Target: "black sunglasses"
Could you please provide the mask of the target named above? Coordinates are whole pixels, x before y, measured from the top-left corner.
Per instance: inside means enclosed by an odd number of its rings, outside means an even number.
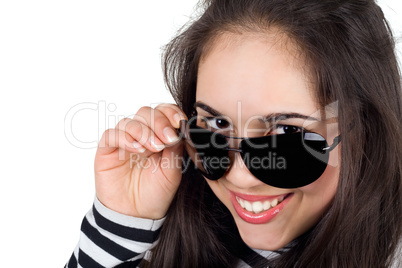
[[[223,176],[230,169],[234,162],[235,157],[235,153],[239,153],[245,165],[256,178],[269,185],[280,188],[297,188],[310,184],[319,178],[327,167],[329,156],[329,152],[335,148],[341,140],[341,135],[335,137],[331,146],[329,146],[325,138],[316,133],[303,131],[290,134],[278,134],[260,137],[248,138],[226,136],[197,126],[194,120],[190,121],[182,120],[180,123],[180,130],[181,134],[186,140],[185,147],[196,168],[207,178],[211,180],[217,180]],[[233,140],[240,140],[236,149],[233,145]]]

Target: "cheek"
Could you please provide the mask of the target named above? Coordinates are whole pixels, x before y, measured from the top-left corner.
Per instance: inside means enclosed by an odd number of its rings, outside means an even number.
[[[319,179],[313,183],[309,185],[299,188],[299,189],[303,194],[303,198],[305,198],[315,210],[318,210],[317,213],[320,214],[324,212],[331,202],[335,195],[337,188],[339,180],[339,165],[335,167],[328,165],[325,171]]]
[[[309,229],[316,224],[328,209],[335,195],[339,179],[339,167],[334,167],[328,166],[324,173],[318,180],[311,184],[297,189],[296,196],[298,205],[295,205],[293,211],[294,215],[287,220],[291,222],[288,227],[293,230],[293,238],[297,237]]]

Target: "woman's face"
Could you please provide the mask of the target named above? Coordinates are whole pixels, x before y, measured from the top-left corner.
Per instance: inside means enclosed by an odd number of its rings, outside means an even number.
[[[295,56],[295,49],[272,38],[253,35],[242,35],[226,34],[218,39],[199,64],[196,98],[197,103],[202,103],[197,109],[200,124],[205,124],[229,135],[243,137],[260,136],[266,134],[281,134],[285,132],[297,132],[302,128],[322,134],[331,145],[333,137],[338,135],[336,126],[326,123],[314,96],[313,86],[308,80],[307,72],[303,70],[303,62]],[[216,181],[207,180],[214,193],[225,205],[233,216],[243,240],[253,249],[276,250],[284,246],[316,224],[327,209],[335,194],[339,177],[338,147],[330,155],[330,163],[320,178],[314,182],[301,188],[283,189],[270,186],[255,178],[244,165],[240,157],[236,156],[232,168],[220,179]],[[288,114],[287,119],[267,122],[264,118],[274,114]],[[317,120],[310,120],[305,117],[313,117]]]

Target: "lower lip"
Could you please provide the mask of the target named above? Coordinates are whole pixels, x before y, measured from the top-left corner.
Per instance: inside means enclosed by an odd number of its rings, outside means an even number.
[[[237,203],[236,197],[231,191],[230,193],[230,199],[232,203],[235,210],[240,217],[240,218],[249,223],[254,224],[262,224],[266,223],[270,221],[283,210],[286,205],[290,200],[293,195],[294,194],[287,195],[285,199],[278,205],[273,208],[270,209],[257,214],[248,211],[242,208],[238,202]]]

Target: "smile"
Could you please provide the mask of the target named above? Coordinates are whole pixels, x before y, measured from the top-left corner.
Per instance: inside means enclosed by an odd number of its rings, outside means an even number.
[[[285,207],[290,200],[294,193],[272,196],[263,196],[249,195],[231,192],[229,191],[230,195],[230,199],[235,210],[238,216],[243,220],[249,223],[254,224],[262,224],[267,223],[276,217]]]
[[[253,213],[257,214],[263,211],[266,211],[277,206],[278,205],[284,200],[285,196],[282,196],[278,198],[276,198],[271,201],[267,200],[263,201],[250,202],[241,198],[237,196],[236,197],[237,202],[241,205],[242,209],[243,208],[250,212],[255,212]]]

